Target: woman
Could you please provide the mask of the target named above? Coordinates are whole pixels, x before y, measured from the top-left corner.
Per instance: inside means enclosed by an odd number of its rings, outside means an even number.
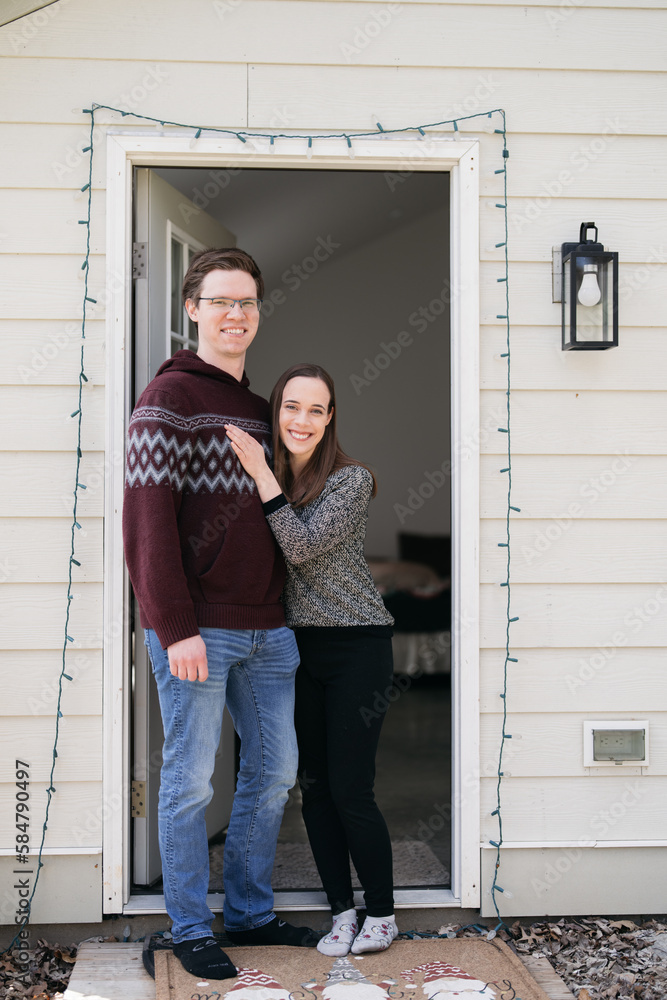
[[[398,932],[394,916],[391,843],[387,827],[374,798],[375,757],[384,714],[374,706],[387,703],[386,693],[392,682],[391,619],[375,586],[363,553],[368,506],[377,486],[370,470],[341,451],[337,438],[334,386],[330,375],[317,365],[294,365],[280,377],[271,395],[275,475],[268,466],[262,445],[239,428],[226,426],[231,444],[245,470],[254,478],[268,522],[285,555],[288,571],[284,597],[287,624],[294,629],[301,660],[297,673],[295,721],[299,750],[299,778],[303,800],[303,815],[312,850],[332,911],[333,929],[318,942],[318,951],[333,957],[387,949]],[[353,901],[350,856],[363,886],[367,917],[360,932]]]

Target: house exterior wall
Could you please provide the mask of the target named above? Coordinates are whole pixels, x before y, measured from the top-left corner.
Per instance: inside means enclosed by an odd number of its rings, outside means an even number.
[[[519,663],[510,664],[502,814],[504,840],[499,883],[512,892],[499,899],[502,915],[663,909],[655,891],[667,864],[664,832],[667,753],[664,706],[667,693],[664,549],[667,472],[664,317],[667,248],[664,189],[667,119],[664,96],[664,4],[657,0],[548,3],[332,0],[144,0],[143,4],[63,0],[0,29],[3,160],[0,182],[2,272],[0,322],[3,435],[0,457],[6,487],[0,500],[1,573],[0,668],[3,679],[0,856],[2,922],[14,922],[14,760],[31,763],[31,843],[40,842],[52,758],[57,680],[62,662],[75,459],[78,382],[86,203],[88,118],[79,111],[94,102],[172,121],[256,129],[349,131],[417,125],[502,107],[507,113],[512,390],[513,502],[522,510],[512,517],[512,646]],[[74,678],[65,693],[43,874],[31,915],[34,921],[96,920],[102,913],[101,845],[104,816],[117,806],[102,789],[103,508],[105,471],[121,457],[105,454],[104,303],[122,276],[105,273],[105,129],[146,127],[139,120],[100,111],[93,167],[90,291],[99,302],[88,311],[81,480],[76,547],[68,671]],[[505,330],[500,320],[499,194],[496,123],[476,118],[460,130],[480,137],[481,378],[481,706],[482,843],[498,837],[494,801],[500,732],[505,609],[503,548],[507,482],[499,472],[507,439],[495,430],[506,387]],[[559,307],[551,302],[551,248],[576,239],[582,220],[596,221],[603,243],[621,255],[620,348],[600,353],[561,353]],[[642,773],[620,767],[592,773],[583,768],[581,722],[588,718],[647,718],[651,725],[651,765]],[[494,913],[490,891],[496,852],[482,847],[482,912]]]

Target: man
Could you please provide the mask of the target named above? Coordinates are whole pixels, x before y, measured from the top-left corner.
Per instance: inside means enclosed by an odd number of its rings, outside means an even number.
[[[237,970],[211,935],[213,915],[206,903],[209,878],[208,850],[204,814],[212,793],[210,781],[220,737],[223,709],[226,702],[241,742],[240,768],[224,853],[224,918],[227,935],[234,944],[278,944],[314,946],[318,938],[307,928],[296,928],[276,918],[270,878],[284,806],[296,776],[297,754],[293,723],[294,677],[299,658],[293,633],[286,628],[280,599],[285,566],[267,523],[253,480],[242,469],[225,434],[224,423],[240,426],[270,448],[269,408],[266,400],[250,392],[244,370],[246,352],[257,332],[264,280],[250,255],[233,248],[202,251],[193,258],[183,283],[184,307],[198,328],[198,353],[182,350],[166,361],[139,399],[130,422],[123,522],[126,561],[137,598],[159,696],[165,737],[159,801],[159,833],[165,900],[172,923],[174,950],[188,972],[206,978],[230,978]]]

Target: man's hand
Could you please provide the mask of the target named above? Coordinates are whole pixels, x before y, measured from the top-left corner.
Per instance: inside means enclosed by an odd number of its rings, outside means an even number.
[[[198,680],[202,682],[208,678],[208,671],[206,647],[201,635],[196,635],[177,642],[167,647],[168,656],[171,674],[179,679],[193,681]]]

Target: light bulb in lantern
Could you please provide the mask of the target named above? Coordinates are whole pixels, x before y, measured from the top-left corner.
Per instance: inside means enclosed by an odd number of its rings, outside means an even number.
[[[583,268],[584,273],[577,297],[580,304],[584,306],[591,307],[597,305],[601,299],[601,292],[597,278],[597,266],[594,264],[586,264]]]

